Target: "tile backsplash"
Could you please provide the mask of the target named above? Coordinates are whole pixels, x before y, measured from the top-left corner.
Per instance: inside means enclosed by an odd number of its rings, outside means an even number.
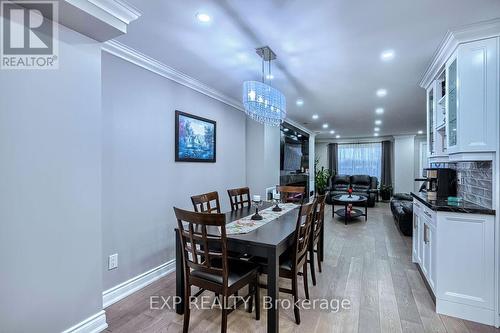
[[[446,167],[454,169],[457,171],[458,184],[457,191],[457,195],[465,200],[469,201],[488,208],[492,208],[492,165],[491,161],[476,161],[472,162],[460,162],[432,164],[431,167]]]

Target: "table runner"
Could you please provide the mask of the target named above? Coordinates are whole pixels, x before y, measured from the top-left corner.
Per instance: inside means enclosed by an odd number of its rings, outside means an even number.
[[[357,195],[352,195],[350,198],[348,194],[344,195],[341,195],[339,199],[338,197],[337,200],[346,201],[357,201],[361,199],[361,197]]]
[[[243,234],[248,233],[276,219],[299,206],[293,203],[286,203],[278,205],[283,209],[279,213],[272,210],[274,206],[267,208],[263,210],[259,210],[259,214],[264,218],[261,220],[252,220],[251,218],[253,214],[232,222],[226,225],[226,234],[228,235]]]

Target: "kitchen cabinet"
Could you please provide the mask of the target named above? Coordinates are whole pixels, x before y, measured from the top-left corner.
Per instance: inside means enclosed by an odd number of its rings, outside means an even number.
[[[436,312],[447,315],[495,326],[495,260],[494,255],[495,215],[450,212],[446,211],[435,211],[415,198],[413,204],[413,231],[412,260],[419,266],[423,277],[426,281],[436,299]]]
[[[433,59],[434,68],[432,72],[427,71],[421,84],[426,89],[427,95],[426,103],[427,115],[428,153],[431,162],[440,162],[470,160],[493,160],[498,144],[497,126],[499,119],[499,60],[500,36],[489,36],[485,38],[469,39],[443,45],[437,54],[440,59]]]

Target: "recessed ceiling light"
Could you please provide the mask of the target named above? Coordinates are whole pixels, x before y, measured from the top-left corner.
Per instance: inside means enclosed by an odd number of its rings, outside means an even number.
[[[299,138],[303,136],[300,134],[298,134],[297,137],[299,137]]]
[[[375,120],[374,124],[377,125],[381,125],[382,123],[382,121],[380,120]]]
[[[338,139],[340,138],[340,135],[338,135],[334,136]]]
[[[375,138],[376,137],[379,136],[379,133],[374,133]]]
[[[325,123],[321,126],[326,129],[327,127],[328,129],[328,124],[326,123]]]
[[[334,130],[330,130],[330,134],[334,134],[336,132]]]
[[[313,114],[312,117],[312,119],[317,119],[320,117],[316,114]]]
[[[274,79],[274,75],[272,74],[267,74],[266,77],[266,79],[270,80]]]
[[[201,22],[206,23],[211,21],[211,17],[208,14],[204,13],[197,13],[196,16],[197,20]]]
[[[376,114],[380,114],[379,115],[384,113],[384,108],[378,107],[380,108],[376,108],[375,111]]]
[[[290,130],[287,128],[282,129],[285,131],[283,132],[288,132]]]
[[[379,89],[376,91],[376,95],[379,97],[385,97],[387,94],[387,90],[385,89]]]
[[[380,130],[380,128],[379,127],[375,127],[374,130],[375,132],[379,132]]]
[[[395,55],[394,50],[386,50],[382,52],[380,56],[382,61],[389,61],[393,59]]]
[[[300,98],[296,100],[296,105],[298,106],[302,106],[304,104],[304,100]]]
[[[418,130],[418,134],[420,135],[424,133],[423,132],[422,130]]]

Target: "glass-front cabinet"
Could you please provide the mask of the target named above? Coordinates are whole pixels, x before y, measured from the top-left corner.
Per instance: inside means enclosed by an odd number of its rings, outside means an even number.
[[[456,57],[452,57],[447,64],[446,75],[447,73],[447,82],[448,82],[446,91],[448,128],[447,130],[448,144],[448,149],[452,152],[457,145],[457,137],[458,127],[457,112],[458,108],[457,99],[457,61]]]
[[[427,129],[428,137],[428,148],[429,156],[433,156],[435,152],[434,148],[434,88],[433,86],[427,90],[427,117],[428,131]]]

